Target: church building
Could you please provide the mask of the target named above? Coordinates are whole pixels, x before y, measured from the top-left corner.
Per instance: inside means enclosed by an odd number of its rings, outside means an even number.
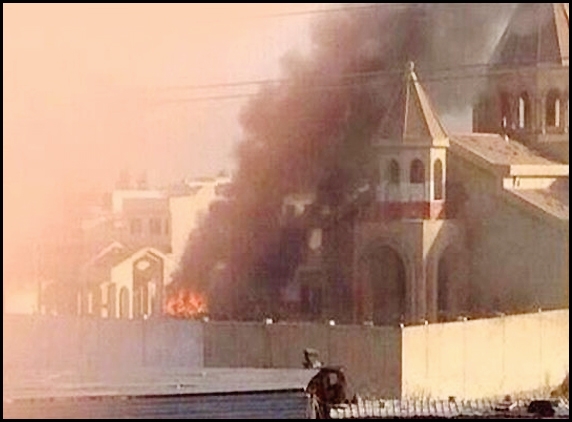
[[[488,66],[485,86],[473,110],[473,132],[464,134],[449,133],[442,123],[413,65],[409,64],[389,110],[379,121],[379,129],[370,146],[376,160],[377,181],[332,217],[321,220],[310,217],[308,259],[299,268],[290,284],[299,288],[299,312],[318,318],[330,318],[357,323],[368,322],[377,325],[429,322],[549,309],[568,308],[569,271],[568,266],[569,221],[568,160],[569,14],[567,4],[519,4],[500,40]],[[316,247],[316,231],[320,232],[320,246]],[[308,212],[316,212],[316,206],[307,208]]]

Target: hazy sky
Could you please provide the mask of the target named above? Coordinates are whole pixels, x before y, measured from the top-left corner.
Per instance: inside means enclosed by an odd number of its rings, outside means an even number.
[[[232,147],[241,135],[236,116],[245,99],[201,102],[156,103],[155,100],[244,93],[245,88],[192,91],[163,89],[169,87],[256,80],[280,77],[280,58],[290,49],[305,51],[309,48],[308,29],[312,15],[266,16],[277,13],[324,8],[327,4],[142,4],[134,5],[107,4],[3,4],[3,69],[4,245],[9,234],[20,236],[33,232],[58,209],[56,200],[75,190],[110,185],[124,166],[137,171],[148,169],[151,181],[161,182],[191,176],[212,175],[232,164]]]

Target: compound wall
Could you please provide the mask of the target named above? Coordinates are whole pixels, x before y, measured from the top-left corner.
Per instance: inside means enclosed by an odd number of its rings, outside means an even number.
[[[410,396],[426,396],[444,398],[451,396],[474,398],[511,394],[551,388],[561,383],[569,369],[569,333],[568,310],[553,311],[470,321],[408,327],[403,330],[403,358],[402,362],[403,394]]]

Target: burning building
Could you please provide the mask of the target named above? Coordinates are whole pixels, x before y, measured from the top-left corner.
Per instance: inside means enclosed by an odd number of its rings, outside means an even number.
[[[444,125],[412,64],[407,68],[401,82],[391,89],[389,107],[379,115],[377,126],[366,147],[374,162],[372,175],[366,184],[335,206],[317,201],[307,207],[297,220],[306,224],[305,256],[286,287],[283,300],[296,303],[303,318],[335,318],[353,322],[370,321],[376,324],[443,320],[498,311],[517,312],[568,307],[568,224],[569,220],[568,167],[569,18],[567,4],[523,4],[518,6],[496,48],[485,74],[485,87],[473,111],[474,133],[450,134]],[[294,301],[287,292],[297,291]],[[318,241],[319,249],[310,245]]]
[[[314,54],[308,59],[292,55],[284,59],[288,81],[276,86],[265,86],[243,111],[244,140],[238,146],[238,169],[233,179],[233,190],[237,193],[226,212],[208,216],[202,235],[189,243],[175,284],[185,287],[185,279],[209,288],[213,300],[208,304],[228,310],[231,318],[260,318],[315,319],[384,324],[430,321],[503,312],[515,312],[568,307],[568,59],[569,5],[560,4],[403,4],[353,8],[331,15],[314,27]],[[458,134],[444,126],[441,115],[461,109],[472,110],[472,130]],[[213,280],[213,269],[221,265],[226,270]]]

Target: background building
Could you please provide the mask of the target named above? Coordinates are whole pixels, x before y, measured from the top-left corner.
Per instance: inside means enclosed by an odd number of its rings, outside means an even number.
[[[182,255],[190,234],[198,225],[213,203],[225,199],[225,187],[231,182],[227,176],[217,178],[188,181],[162,189],[122,187],[106,194],[103,203],[91,208],[91,213],[86,213],[78,226],[79,233],[68,254],[61,254],[62,249],[56,248],[59,254],[50,261],[56,265],[73,256],[73,263],[69,264],[70,275],[56,270],[48,283],[44,283],[42,297],[42,311],[49,313],[78,313],[106,317],[136,318],[163,314],[165,302],[164,288],[168,285]],[[64,301],[61,291],[66,291]]]

